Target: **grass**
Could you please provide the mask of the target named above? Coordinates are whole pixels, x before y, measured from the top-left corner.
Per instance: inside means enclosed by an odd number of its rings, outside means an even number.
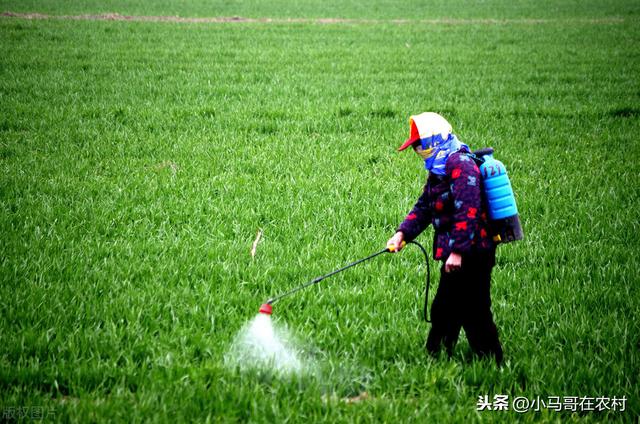
[[[103,0],[71,1],[62,2],[53,0],[0,0],[0,11],[49,13],[54,15],[71,14],[119,13],[125,15],[163,15],[196,17],[229,16],[283,18],[338,18],[361,19],[438,19],[443,18],[472,19],[556,19],[560,18],[585,19],[620,17],[637,17],[640,9],[637,3],[626,0],[609,0],[605,2],[594,0],[568,0],[564,1],[550,0],[515,0],[508,2],[501,0],[485,0],[481,2],[462,0],[447,1],[443,0],[403,0],[399,1],[377,0],[366,2],[344,2],[336,0],[309,0],[292,2],[285,0],[274,0],[267,2],[255,0],[248,1],[230,0],[194,0],[186,1],[156,0],[152,2],[141,0]]]
[[[447,25],[343,24],[183,24],[0,19],[0,221],[0,400],[0,408],[40,406],[58,421],[248,421],[252,422],[431,421],[636,421],[639,414],[640,334],[638,260],[640,65],[638,17],[633,1],[583,9],[577,17],[626,17],[621,20],[584,21],[524,4],[519,9],[502,6],[495,17],[566,17],[562,22]],[[274,321],[288,325],[310,347],[321,367],[320,375],[282,379],[267,373],[243,374],[224,368],[222,359],[236,333],[267,298],[382,248],[421,190],[425,171],[413,155],[394,152],[406,135],[408,115],[426,110],[440,111],[452,122],[458,136],[475,148],[492,144],[510,171],[527,240],[501,247],[493,282],[493,308],[508,362],[502,371],[472,357],[463,337],[452,361],[426,359],[422,347],[428,327],[420,321],[423,269],[417,248],[361,265],[275,306]],[[627,397],[627,412],[544,412],[522,414],[475,411],[479,395]],[[232,14],[251,16],[327,16],[318,6],[307,2],[291,12],[255,4],[215,10],[196,2],[177,11],[192,16]],[[71,13],[103,12],[92,3],[3,3],[2,10]],[[163,3],[126,2],[118,13],[173,14]],[[440,16],[490,17],[490,11],[460,7]],[[249,252],[259,227],[265,232],[254,259]],[[366,391],[370,398],[354,405],[339,400]],[[336,6],[344,18],[356,15],[356,6]],[[385,8],[357,16],[384,17]],[[429,245],[430,229],[419,240]]]

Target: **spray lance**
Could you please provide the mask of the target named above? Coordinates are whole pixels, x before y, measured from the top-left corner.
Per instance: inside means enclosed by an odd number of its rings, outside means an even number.
[[[268,300],[260,306],[259,313],[271,315],[273,310],[272,305],[276,302],[283,298],[294,294],[301,290],[316,284],[327,278],[359,264],[379,256],[385,253],[389,253],[397,251],[393,248],[386,248],[364,258],[357,260],[327,274],[318,277],[289,291],[272,298]],[[430,266],[427,252],[422,245],[415,241],[410,241],[409,244],[413,244],[419,247],[424,254],[427,271],[425,289],[425,299],[423,315],[426,322],[430,322],[427,315],[428,307],[428,295],[430,283]],[[406,243],[403,240],[403,247]]]

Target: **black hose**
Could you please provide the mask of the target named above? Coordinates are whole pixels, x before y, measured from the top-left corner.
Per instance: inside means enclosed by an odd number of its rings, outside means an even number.
[[[425,297],[423,313],[424,320],[428,323],[432,323],[431,322],[428,317],[428,297],[430,285],[430,266],[428,254],[425,248],[419,243],[415,241],[410,241],[409,244],[414,244],[419,247],[424,255],[427,271],[425,289]]]

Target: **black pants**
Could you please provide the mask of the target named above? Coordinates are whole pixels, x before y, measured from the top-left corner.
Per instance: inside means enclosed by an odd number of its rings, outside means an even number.
[[[444,269],[444,261],[441,270],[441,276],[439,286],[431,308],[432,327],[428,336],[426,346],[428,352],[433,355],[437,355],[443,343],[450,357],[463,327],[469,343],[473,351],[480,356],[493,355],[499,365],[503,360],[503,352],[498,336],[498,332],[492,317],[490,291],[491,271],[495,262],[495,252],[480,254],[476,253],[463,256],[462,261],[462,270],[446,273]]]

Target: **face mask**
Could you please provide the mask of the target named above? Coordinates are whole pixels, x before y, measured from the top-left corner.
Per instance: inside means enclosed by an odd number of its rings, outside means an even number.
[[[446,161],[451,153],[453,153],[464,147],[468,149],[468,146],[457,139],[455,135],[451,134],[445,140],[439,135],[430,137],[430,138],[421,140],[422,144],[420,147],[422,152],[425,152],[425,156],[421,156],[425,162],[425,167],[428,171],[437,175],[445,175],[445,167]]]
[[[433,148],[427,148],[426,150],[419,144],[417,144],[413,146],[415,152],[419,155],[421,159],[426,161],[428,159],[435,153],[435,149]]]

